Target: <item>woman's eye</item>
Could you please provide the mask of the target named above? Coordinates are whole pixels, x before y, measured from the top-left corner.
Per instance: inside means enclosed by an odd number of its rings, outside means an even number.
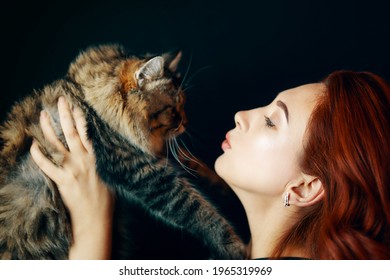
[[[275,125],[271,120],[269,117],[265,116],[264,115],[265,119],[265,122],[267,127],[271,127],[269,128],[275,127]]]

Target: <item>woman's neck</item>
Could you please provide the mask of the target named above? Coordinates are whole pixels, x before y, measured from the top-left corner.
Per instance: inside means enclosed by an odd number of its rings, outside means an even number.
[[[294,212],[292,207],[284,208],[282,202],[271,198],[266,199],[253,193],[239,193],[238,195],[245,209],[249,225],[251,236],[251,241],[249,245],[251,259],[258,258],[265,258],[270,257],[283,233],[291,227],[294,223]],[[306,257],[302,250],[298,249],[287,248],[282,256],[302,257]]]
[[[262,258],[269,257],[275,247],[277,241],[280,236],[280,233],[282,229],[281,226],[283,222],[277,214],[272,208],[265,210],[260,206],[256,205],[255,207],[251,206],[250,207],[244,206],[247,216],[251,235],[250,254],[250,258]]]

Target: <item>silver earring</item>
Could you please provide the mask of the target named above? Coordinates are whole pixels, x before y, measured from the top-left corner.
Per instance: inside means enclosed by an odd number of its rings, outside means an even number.
[[[287,192],[284,197],[284,204],[283,202],[284,206],[285,207],[290,206],[289,201],[289,193]]]

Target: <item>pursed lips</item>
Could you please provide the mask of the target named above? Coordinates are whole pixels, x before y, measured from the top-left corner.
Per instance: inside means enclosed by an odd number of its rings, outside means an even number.
[[[221,147],[223,151],[228,150],[226,149],[231,149],[231,145],[229,139],[229,133],[227,133],[225,137],[225,140],[222,142]]]

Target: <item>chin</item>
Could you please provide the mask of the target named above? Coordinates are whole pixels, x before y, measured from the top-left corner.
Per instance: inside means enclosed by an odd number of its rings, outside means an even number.
[[[214,169],[216,173],[229,187],[233,189],[234,193],[235,192],[233,186],[236,181],[237,177],[237,174],[233,168],[232,170],[232,162],[231,162],[229,157],[226,157],[226,154],[222,153],[216,160],[214,164]]]
[[[224,174],[223,169],[223,154],[219,156],[216,160],[214,164],[214,169],[218,176],[219,176],[223,179],[224,179],[223,172]]]

